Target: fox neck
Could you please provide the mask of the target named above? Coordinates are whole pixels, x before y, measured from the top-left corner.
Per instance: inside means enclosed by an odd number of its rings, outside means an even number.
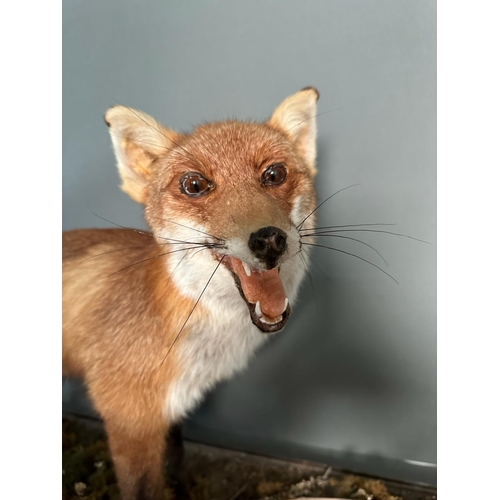
[[[181,336],[175,349],[175,355],[181,369],[180,377],[168,388],[164,406],[164,414],[169,421],[175,422],[181,419],[201,401],[204,393],[220,381],[245,368],[254,351],[268,339],[269,335],[264,334],[252,323],[247,306],[240,295],[230,271],[220,263],[221,257],[215,257],[211,251],[207,250],[189,250],[188,253],[178,252],[169,255],[165,263],[166,269],[178,293],[196,304],[196,311],[186,324],[186,331]],[[308,257],[304,250],[301,256],[297,255],[283,263],[280,273],[287,295],[291,304],[295,303],[300,283],[305,273]]]

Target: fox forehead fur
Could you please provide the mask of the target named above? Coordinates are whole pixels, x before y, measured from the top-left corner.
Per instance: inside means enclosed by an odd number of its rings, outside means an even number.
[[[313,227],[315,202],[316,104],[319,94],[309,87],[285,99],[264,124],[229,121],[200,125],[190,134],[181,134],[165,128],[147,114],[122,106],[111,107],[106,115],[124,191],[144,206],[146,220],[153,233],[120,229],[68,231],[63,236],[63,371],[83,377],[95,406],[104,418],[123,498],[133,498],[138,485],[123,477],[136,467],[143,477],[152,466],[150,449],[142,466],[127,452],[121,440],[120,430],[126,429],[126,435],[158,436],[192,409],[211,386],[243,368],[256,348],[268,337],[261,332],[280,330],[284,325],[306,269],[308,254],[300,244],[299,227]],[[188,193],[182,183],[187,173],[202,182],[202,193]],[[281,176],[279,182],[262,182],[270,168],[276,169],[271,174]],[[141,457],[141,444],[137,441],[134,457]],[[257,237],[254,247],[248,242]]]

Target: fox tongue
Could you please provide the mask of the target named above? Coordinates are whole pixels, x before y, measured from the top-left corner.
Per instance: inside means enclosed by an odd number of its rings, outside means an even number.
[[[278,272],[277,268],[267,271],[257,272],[251,269],[251,277],[247,275],[240,259],[232,257],[231,262],[233,270],[239,278],[242,290],[248,302],[255,304],[259,301],[262,312],[269,318],[275,318],[281,315],[284,310],[286,297],[284,288]]]

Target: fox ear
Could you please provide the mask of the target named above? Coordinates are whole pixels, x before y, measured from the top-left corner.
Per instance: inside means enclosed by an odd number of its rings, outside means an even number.
[[[172,148],[172,142],[177,137],[176,133],[163,127],[147,114],[119,105],[108,109],[105,115],[105,121],[109,127],[111,137],[120,175],[122,180],[122,188],[131,198],[140,203],[144,203],[146,199],[147,188],[154,162]]]
[[[304,159],[311,170],[312,174],[316,173],[315,165],[316,153],[316,119],[317,101],[319,98],[319,93],[314,87],[306,87],[300,91],[286,98],[276,109],[269,120],[268,125],[283,132],[295,146],[299,153]]]

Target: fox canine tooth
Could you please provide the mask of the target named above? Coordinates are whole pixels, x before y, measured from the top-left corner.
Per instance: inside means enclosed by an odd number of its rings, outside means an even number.
[[[262,313],[260,303],[260,301],[256,301],[258,302],[255,305],[255,312],[260,319],[262,317]]]
[[[289,302],[288,298],[285,298],[284,304],[284,308],[283,308],[282,312],[283,314],[286,310],[288,306]]]
[[[251,271],[250,267],[246,262],[242,261],[242,264],[246,274],[249,278],[251,275]]]

